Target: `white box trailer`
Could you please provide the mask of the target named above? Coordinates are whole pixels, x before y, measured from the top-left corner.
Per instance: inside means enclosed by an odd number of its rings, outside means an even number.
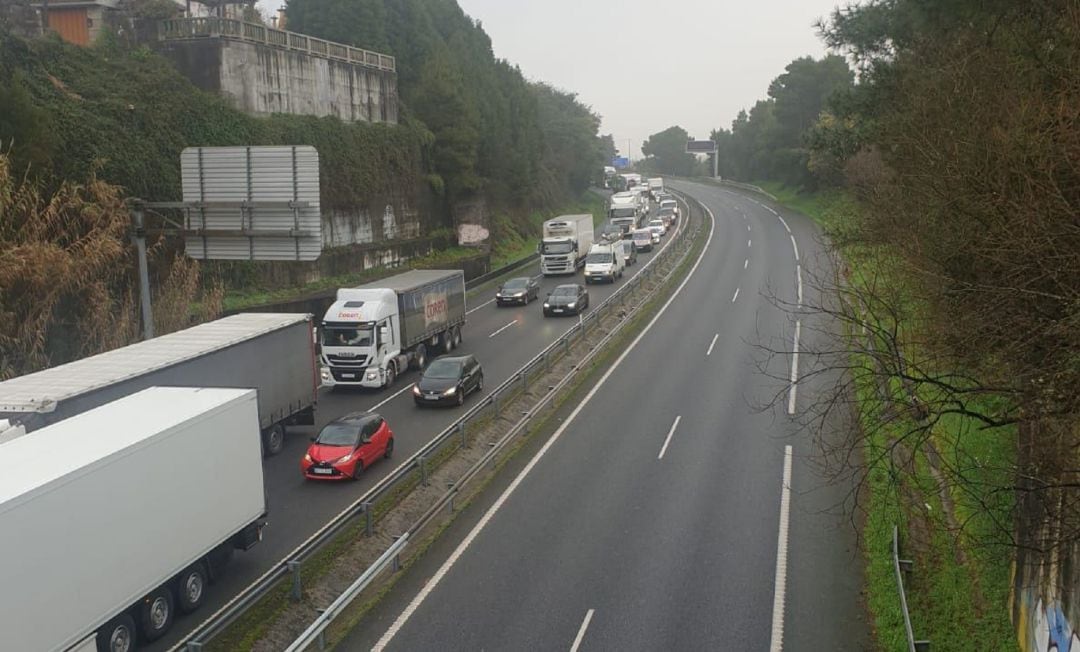
[[[81,650],[96,631],[99,650],[133,649],[137,627],[143,640],[154,640],[167,632],[176,611],[193,611],[203,601],[207,584],[235,548],[248,549],[260,539],[265,502],[255,390],[240,389],[150,388],[0,445],[0,609],[0,649],[26,651]]]
[[[313,425],[319,385],[311,314],[241,313],[44,370],[0,382],[0,417],[24,426],[27,433],[152,386],[165,386],[257,388],[260,422],[267,454],[274,455],[283,448],[286,425]]]

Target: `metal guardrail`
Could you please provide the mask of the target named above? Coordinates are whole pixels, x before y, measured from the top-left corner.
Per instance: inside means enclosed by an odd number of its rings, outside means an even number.
[[[181,40],[214,37],[257,43],[278,48],[303,52],[312,55],[388,71],[396,71],[396,61],[395,57],[317,38],[302,34],[273,28],[261,24],[220,17],[187,17],[163,20],[159,25],[159,39],[164,40]]]
[[[525,257],[471,279],[466,282],[466,289],[472,289],[511,272],[539,259],[539,253],[534,253]]]
[[[893,526],[892,554],[902,613],[909,652],[930,652],[930,640],[915,640],[905,593],[902,571],[910,573],[913,568],[913,564],[911,560],[900,559],[898,527]]]
[[[624,305],[625,297],[649,280],[674,243],[688,237],[690,216],[688,210],[685,219],[681,220],[677,238],[668,241],[660,255],[649,260],[641,270],[587,314],[579,318],[579,322],[544,349],[485,397],[479,401],[359,498],[340,512],[266,572],[198,626],[169,651],[197,652],[221,633],[291,573],[292,577],[291,599],[298,601],[302,597],[301,570],[303,565],[341,532],[363,515],[366,534],[372,535],[374,524],[373,508],[377,501],[412,479],[418,469],[421,484],[428,484],[428,462],[448,444],[460,441],[462,446],[468,446],[467,424],[490,411],[498,417],[511,396],[528,389],[530,376],[538,376],[548,371],[553,363],[567,352],[573,340],[584,338],[590,330],[590,322],[597,326],[603,313]],[[421,528],[453,499],[462,484],[478,472],[481,462],[485,464],[556,394],[550,390],[538,407],[532,409],[469,471],[390,548],[398,553],[406,544],[401,541]],[[309,627],[302,636],[312,636],[308,642],[317,642],[324,629],[386,565],[386,559],[396,560],[398,555],[386,552]],[[555,387],[560,389],[572,376],[572,372]],[[588,360],[602,347],[597,346],[588,354]]]

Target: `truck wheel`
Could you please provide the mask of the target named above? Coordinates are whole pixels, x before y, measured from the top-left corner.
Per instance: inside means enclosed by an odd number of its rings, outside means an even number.
[[[390,363],[387,368],[385,376],[385,383],[384,387],[388,388],[392,386],[396,377],[396,372],[394,363]]]
[[[147,641],[154,641],[162,637],[170,629],[174,615],[174,603],[172,592],[165,586],[153,590],[142,602],[139,608],[139,627],[143,637]]]
[[[204,599],[207,582],[207,574],[201,562],[192,565],[183,571],[177,579],[176,591],[178,607],[184,613],[192,613],[200,607]]]
[[[268,457],[279,454],[284,449],[285,429],[280,423],[276,423],[263,432],[264,453]]]
[[[414,359],[414,368],[421,371],[425,368],[427,360],[426,357],[426,344],[421,344],[417,347]]]
[[[452,330],[454,342],[454,347],[459,347],[462,343],[463,338],[462,337],[461,332],[459,327],[455,326]]]
[[[442,332],[441,339],[442,347],[445,353],[450,353],[454,348],[454,341],[452,329]]]
[[[127,614],[121,614],[97,631],[96,636],[96,645],[98,652],[130,652],[135,649],[136,635],[134,620]]]

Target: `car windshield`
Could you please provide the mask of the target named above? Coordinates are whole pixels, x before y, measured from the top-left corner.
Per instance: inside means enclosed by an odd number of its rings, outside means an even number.
[[[330,423],[323,428],[316,439],[316,443],[329,446],[353,446],[357,443],[362,425],[358,423]]]
[[[659,210],[659,215],[664,216],[672,215],[673,213],[673,209],[669,207],[664,207]]]
[[[577,295],[577,289],[571,286],[569,287],[558,287],[552,292],[552,296],[557,297],[573,297]]]
[[[567,242],[562,242],[558,243],[544,243],[542,247],[542,254],[562,254],[571,253],[573,249],[571,243]]]
[[[618,208],[612,209],[611,214],[612,218],[631,218],[635,217],[637,209],[632,207],[627,208]]]
[[[596,264],[611,263],[611,253],[590,253],[586,258],[586,264]]]
[[[674,208],[677,204],[675,201],[671,200],[666,200],[661,202],[661,207],[664,208],[669,208],[674,209]]]
[[[370,327],[343,327],[334,326],[323,328],[323,346],[347,346],[366,347],[372,345],[373,332]]]
[[[434,360],[424,373],[424,378],[439,379],[455,379],[460,377],[461,369],[461,362],[456,360]]]
[[[526,288],[528,284],[528,279],[524,278],[517,278],[507,281],[503,286],[503,290],[521,290]]]
[[[650,227],[661,227],[663,226],[663,222],[659,220],[651,220],[649,224]]]
[[[647,240],[651,237],[649,232],[645,231],[634,232],[634,240]]]

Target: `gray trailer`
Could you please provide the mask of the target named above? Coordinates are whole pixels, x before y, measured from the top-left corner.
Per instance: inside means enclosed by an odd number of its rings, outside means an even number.
[[[435,350],[450,351],[461,342],[461,331],[466,315],[464,273],[460,270],[414,270],[358,287],[339,289],[335,301],[323,318],[321,348],[324,366],[323,383],[330,386],[349,385],[377,388],[390,386],[398,374],[408,368],[423,368],[429,353]]]
[[[153,386],[203,386],[257,389],[264,451],[270,456],[283,450],[286,425],[313,425],[318,388],[318,374],[311,314],[241,313],[0,383],[0,417],[32,431]]]

